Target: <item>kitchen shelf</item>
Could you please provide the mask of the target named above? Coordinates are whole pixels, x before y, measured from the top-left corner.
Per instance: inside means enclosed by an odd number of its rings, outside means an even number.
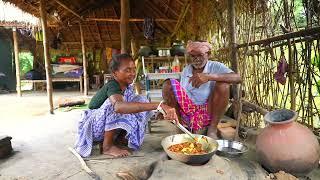
[[[167,79],[171,78],[176,79],[180,79],[181,72],[177,72],[179,73],[146,73],[146,78],[147,76],[148,80],[152,80]]]
[[[163,60],[164,61],[168,60],[173,61],[173,60],[175,56],[166,56],[160,57],[156,56],[153,56],[149,57],[144,57],[145,60]],[[178,60],[185,60],[188,59],[184,56],[176,56],[180,59]]]
[[[151,80],[152,82],[153,83],[161,83],[161,80],[170,79],[180,79],[181,73],[182,72],[166,73],[154,73],[155,69],[153,68],[155,63],[164,64],[162,63],[167,63],[171,64],[173,61],[175,57],[174,56],[156,57],[146,57],[142,56],[141,58],[142,60],[143,72],[145,76],[146,92],[147,99],[148,98],[151,102],[152,98],[162,98],[162,96],[161,89],[155,89],[156,87],[159,88],[159,86],[154,86],[154,84],[152,89],[151,86]],[[186,65],[187,61],[187,57],[185,56],[177,56],[179,59],[180,63]],[[147,71],[146,65],[147,67],[147,64],[150,68],[150,63],[152,68]],[[150,71],[152,72],[147,72]]]

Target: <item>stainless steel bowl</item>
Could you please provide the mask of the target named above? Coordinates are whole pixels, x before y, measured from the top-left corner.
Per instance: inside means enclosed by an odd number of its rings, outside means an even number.
[[[217,154],[222,156],[231,157],[237,157],[248,151],[248,147],[244,144],[240,142],[236,141],[224,140],[217,140],[218,146]]]
[[[180,153],[176,153],[169,150],[168,149],[171,145],[178,144],[180,143],[194,141],[186,134],[175,134],[177,135],[172,135],[167,137],[162,140],[161,144],[164,150],[170,158],[174,159],[175,160],[189,164],[203,164],[210,160],[211,158],[215,153],[218,147],[218,143],[213,139],[209,137],[205,136],[207,139],[209,144],[208,147],[209,152],[205,154],[195,155],[191,155]],[[195,137],[199,137],[199,138],[204,135],[202,135],[194,134]]]

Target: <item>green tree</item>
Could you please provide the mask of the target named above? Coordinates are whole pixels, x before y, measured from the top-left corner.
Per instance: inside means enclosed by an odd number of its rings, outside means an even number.
[[[33,55],[29,52],[21,52],[20,51],[19,56],[20,72],[21,76],[24,76],[25,73],[33,69],[33,59],[34,59]]]

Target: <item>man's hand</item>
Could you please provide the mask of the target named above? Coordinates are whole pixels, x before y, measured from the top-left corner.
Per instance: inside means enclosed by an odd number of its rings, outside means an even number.
[[[194,74],[191,78],[190,76],[189,83],[192,83],[192,86],[196,88],[198,88],[203,84],[209,81],[209,77],[207,73],[196,73],[198,74]]]
[[[173,108],[167,105],[163,104],[161,104],[161,108],[164,110],[165,114],[163,115],[164,117],[164,119],[169,120],[173,120],[177,122],[178,122],[178,118],[175,108]]]

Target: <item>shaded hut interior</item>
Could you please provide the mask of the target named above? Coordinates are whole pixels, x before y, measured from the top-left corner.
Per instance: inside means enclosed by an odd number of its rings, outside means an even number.
[[[145,66],[145,59],[151,60],[146,69],[156,69],[152,63],[166,59],[172,61],[175,56],[161,57],[158,48],[168,50],[176,43],[186,47],[188,40],[205,40],[212,44],[211,59],[222,62],[241,75],[242,84],[232,85],[230,107],[226,113],[229,117],[232,139],[238,140],[246,138],[254,144],[259,130],[267,126],[263,118],[268,112],[279,109],[290,109],[297,112],[297,122],[309,128],[319,141],[320,137],[320,0],[314,0],[115,0],[2,0],[0,4],[0,65],[0,95],[4,92],[10,94],[4,98],[11,101],[10,92],[16,92],[19,97],[16,101],[24,100],[21,106],[30,106],[27,98],[21,96],[21,87],[34,82],[26,80],[26,73],[21,70],[22,52],[33,58],[31,68],[41,73],[42,79],[34,80],[43,86],[31,86],[41,92],[47,91],[47,100],[49,100],[49,110],[52,115],[57,108],[52,106],[55,93],[63,98],[66,93],[59,91],[59,84],[73,84],[72,90],[79,88],[81,97],[87,99],[105,83],[105,78],[110,76],[108,65],[113,55],[125,52],[130,54],[136,62],[137,72],[135,83],[140,85],[144,93],[148,94]],[[78,166],[65,167],[64,160],[71,162],[74,160],[64,152],[73,140],[68,135],[76,133],[70,129],[80,114],[68,114],[61,118],[57,112],[58,116],[50,116],[54,121],[45,122],[38,127],[34,121],[26,127],[36,130],[30,134],[40,132],[45,133],[47,127],[52,125],[59,134],[49,133],[53,140],[48,142],[45,135],[39,133],[43,138],[35,147],[50,152],[54,149],[58,160],[54,161],[42,151],[35,152],[58,164],[55,168],[44,159],[33,159],[33,149],[16,156],[8,163],[14,168],[2,166],[9,169],[7,175],[16,174],[15,170],[25,166],[29,170],[27,175],[33,178],[32,165],[27,167],[31,161],[36,166],[38,161],[52,168],[47,177],[46,172],[36,172],[45,178],[79,178],[86,177],[86,172],[79,170]],[[107,161],[115,162],[111,168],[101,165],[98,158],[86,162],[105,177],[115,177],[118,170],[125,166],[134,166],[142,162],[154,160],[159,162],[160,150],[160,141],[166,132],[161,135],[163,128],[169,127],[161,122],[154,127],[158,133],[146,135],[147,145],[142,156],[138,155],[133,158]],[[54,66],[60,63],[61,58],[72,62],[82,68],[81,75],[70,80],[53,76]],[[247,160],[253,157],[257,158],[254,153],[244,157],[245,163],[238,167],[245,172],[245,177],[263,177],[266,173],[260,165],[257,172],[240,167],[257,168],[256,163]],[[199,170],[181,174],[187,176],[192,173],[202,176],[214,174],[218,179],[223,176],[223,167],[211,162],[201,167],[210,167],[207,174]],[[180,56],[181,70],[189,59],[187,53]],[[161,88],[163,80],[158,79],[149,86]],[[153,52],[144,57],[142,51],[146,46]],[[233,160],[220,158],[220,162],[230,165]],[[20,9],[18,14],[9,14],[15,6]],[[312,177],[319,177],[319,167],[313,171]],[[162,173],[161,162],[154,176]],[[32,94],[29,98],[44,100]],[[153,162],[147,167],[153,170],[155,163]],[[224,174],[234,178],[233,173],[225,172]],[[11,114],[6,116],[7,120],[16,110],[12,108]],[[20,132],[8,131],[18,137]],[[15,165],[15,158],[23,160]],[[178,176],[174,174],[167,173],[170,178]],[[26,154],[31,156],[24,159],[20,157]],[[179,170],[180,165],[170,164]],[[183,166],[182,172],[191,166]],[[39,109],[45,106],[39,102]],[[69,127],[61,127],[65,122]],[[52,148],[52,144],[57,145],[57,149]],[[61,138],[67,134],[68,138]],[[68,170],[73,172],[70,176]],[[216,168],[212,173],[212,167]]]
[[[241,74],[243,81],[241,88],[245,101],[250,103],[250,108],[242,108],[248,111],[241,114],[242,123],[246,126],[259,126],[263,125],[261,114],[267,110],[287,108],[299,111],[299,121],[312,128],[318,134],[320,112],[318,100],[319,74],[318,64],[319,54],[319,1],[291,1],[285,0],[281,1],[271,0],[266,1],[238,0],[234,1],[235,17],[234,32],[230,31],[230,20],[228,14],[228,1],[158,0],[130,0],[129,5],[129,17],[127,49],[132,54],[136,53],[141,45],[146,45],[160,47],[170,47],[175,40],[180,40],[184,41],[200,39],[209,41],[214,47],[212,54],[213,58],[224,62]],[[76,51],[81,58],[81,37],[79,23],[83,27],[84,41],[86,52],[92,54],[88,69],[95,67],[88,72],[91,81],[94,74],[107,72],[106,48],[121,49],[120,25],[121,13],[121,2],[114,0],[107,1],[79,0],[54,0],[46,2],[45,11],[48,21],[48,36],[51,55],[63,51],[69,53]],[[35,16],[40,17],[39,0],[6,0],[10,3]],[[24,41],[22,36],[19,41],[19,47],[28,49],[34,53],[36,61],[44,62],[37,53],[41,52],[42,44],[33,40]],[[289,65],[285,77],[286,81],[281,84],[274,77],[278,64],[283,58]],[[149,18],[154,19],[154,39],[145,39],[144,21]],[[29,25],[17,22],[6,22],[2,21],[0,26],[28,29]],[[1,28],[1,36],[11,40],[11,30]],[[230,58],[231,49],[236,49],[236,62],[232,63],[234,58]],[[52,43],[57,40],[61,41],[56,49],[52,48]],[[230,44],[232,36],[236,40],[235,44]],[[34,28],[42,29],[37,24]],[[261,113],[256,113],[257,109]]]

